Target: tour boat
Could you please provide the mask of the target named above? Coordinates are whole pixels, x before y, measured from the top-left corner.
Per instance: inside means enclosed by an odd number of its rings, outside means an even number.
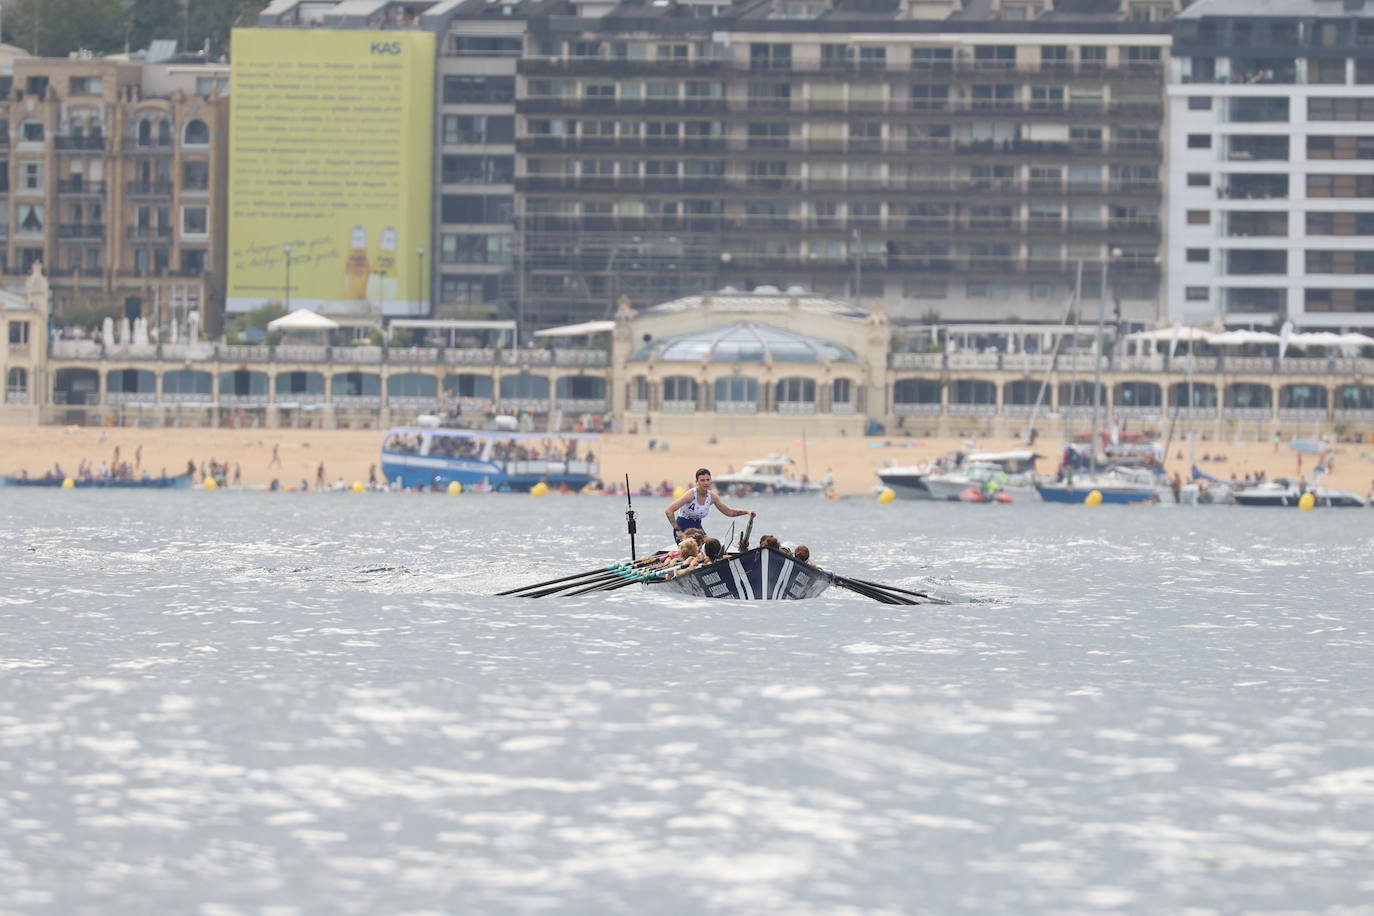
[[[443,487],[455,481],[466,488],[497,491],[528,491],[541,481],[554,490],[566,486],[576,491],[598,479],[598,465],[590,448],[600,437],[587,433],[519,433],[496,429],[480,430],[416,427],[390,429],[382,440],[381,469],[388,483],[405,488]]]

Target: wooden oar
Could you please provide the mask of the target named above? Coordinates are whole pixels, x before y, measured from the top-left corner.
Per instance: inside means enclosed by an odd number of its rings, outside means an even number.
[[[667,551],[660,551],[654,555],[629,563],[622,562],[608,566],[541,582],[534,583],[497,593],[496,596],[508,596],[543,588],[561,583],[568,583],[578,579],[588,578],[605,574],[626,566],[642,566],[656,561]]]
[[[875,582],[868,580],[854,578],[853,581],[876,588],[891,592],[894,592],[935,601],[943,600],[934,597],[926,593],[913,591],[899,587]]]
[[[896,596],[876,591],[859,583],[841,576],[835,576],[832,580],[836,585],[884,604],[914,604],[915,602]]]

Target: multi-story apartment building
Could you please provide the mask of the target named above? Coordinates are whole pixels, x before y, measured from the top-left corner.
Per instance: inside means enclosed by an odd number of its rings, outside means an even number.
[[[938,315],[976,320],[1057,319],[1083,265],[1085,300],[1100,298],[1102,267],[1109,267],[1109,295],[1127,321],[1152,322],[1160,315],[1163,87],[1173,0],[794,0],[578,2],[574,0],[372,0],[336,5],[276,0],[260,18],[261,25],[354,28],[422,27],[439,33],[434,288],[439,317],[524,317],[528,325],[606,316],[622,294],[641,303],[721,287],[796,286],[852,299],[881,296],[898,319]]]
[[[1174,21],[1174,56],[1168,90],[1172,131],[1169,237],[1169,300],[1174,318],[1197,322],[1219,319],[1237,325],[1268,325],[1289,317],[1298,327],[1374,329],[1374,178],[1368,163],[1374,159],[1374,5],[1358,0],[1292,0],[1258,5],[1242,0],[1198,0]]]
[[[96,58],[53,59],[14,57],[10,73],[0,76],[0,263],[7,273],[27,274],[39,262],[51,278],[54,312],[59,318],[123,304],[126,314],[162,321],[207,307],[223,283],[224,152],[227,129],[228,65]]]

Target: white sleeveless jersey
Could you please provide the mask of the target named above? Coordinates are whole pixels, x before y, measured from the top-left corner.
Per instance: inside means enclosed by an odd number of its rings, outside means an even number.
[[[697,500],[698,490],[694,487],[692,491],[692,500],[676,511],[678,517],[699,521],[703,521],[711,509],[712,498],[709,490],[705,503],[698,505]]]

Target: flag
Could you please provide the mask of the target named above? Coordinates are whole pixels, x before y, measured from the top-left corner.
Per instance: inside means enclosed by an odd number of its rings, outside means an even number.
[[[1293,331],[1293,323],[1290,321],[1285,321],[1280,332],[1280,338],[1278,354],[1279,359],[1283,359]]]
[[[1172,328],[1172,333],[1169,352],[1170,359],[1172,359],[1175,355],[1181,332],[1182,325],[1181,321],[1175,321]]]

